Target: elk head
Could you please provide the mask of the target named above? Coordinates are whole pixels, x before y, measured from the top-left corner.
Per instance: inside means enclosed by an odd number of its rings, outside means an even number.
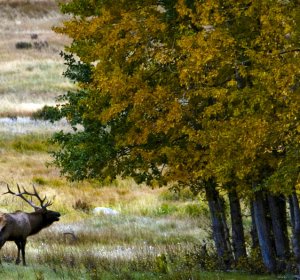
[[[47,209],[47,207],[52,205],[53,203],[52,201],[48,201],[45,195],[43,199],[42,199],[38,193],[34,185],[33,186],[33,193],[29,192],[23,187],[23,191],[21,191],[21,189],[19,185],[17,183],[18,193],[13,192],[9,187],[8,183],[7,186],[7,190],[9,190],[3,194],[11,194],[21,198],[31,206],[33,207],[36,213],[41,214],[43,215],[45,227],[51,225],[54,221],[59,221],[60,213],[50,210]],[[40,206],[35,205],[32,200],[33,197],[36,197],[40,203]],[[31,200],[29,200],[23,195],[27,195],[31,197]]]

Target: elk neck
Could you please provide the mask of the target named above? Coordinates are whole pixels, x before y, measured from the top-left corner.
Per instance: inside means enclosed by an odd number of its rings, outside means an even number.
[[[28,213],[28,216],[30,223],[31,228],[30,235],[36,234],[37,233],[44,228],[48,226],[46,221],[45,218],[45,213],[44,213],[41,211],[34,211],[36,212]]]

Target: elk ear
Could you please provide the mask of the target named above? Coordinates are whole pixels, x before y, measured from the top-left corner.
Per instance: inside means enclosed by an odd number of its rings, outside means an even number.
[[[41,208],[37,207],[35,208],[34,208],[36,213],[42,213],[46,212],[44,208]]]

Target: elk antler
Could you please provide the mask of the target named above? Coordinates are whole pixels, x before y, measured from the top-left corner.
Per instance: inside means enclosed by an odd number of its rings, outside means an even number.
[[[46,196],[42,199],[41,198],[37,192],[37,191],[34,185],[33,184],[34,193],[32,193],[28,192],[23,186],[23,191],[22,193],[20,187],[17,183],[17,186],[19,193],[15,193],[10,190],[8,183],[7,186],[8,191],[3,194],[12,194],[21,198],[25,201],[36,210],[38,209],[45,208],[53,204],[53,202],[49,201],[46,201]],[[40,207],[35,205],[32,201],[32,197],[36,197],[39,201],[41,206]],[[31,196],[31,201],[27,199],[24,195],[28,195]],[[45,200],[46,202],[44,205]]]
[[[32,196],[30,197],[35,197],[39,200],[40,204],[41,209],[42,208],[45,208],[53,204],[53,202],[51,201],[47,201],[47,197],[45,195],[43,199],[42,200],[38,193],[34,185],[33,186],[34,193],[28,193],[30,192],[26,191],[24,187],[23,188],[24,192],[23,193]],[[19,191],[19,187],[18,185],[18,189]],[[43,203],[46,202],[45,204]]]

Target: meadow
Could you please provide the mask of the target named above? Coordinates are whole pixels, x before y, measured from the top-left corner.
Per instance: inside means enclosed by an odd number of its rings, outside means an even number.
[[[65,120],[55,124],[29,118],[44,105],[55,105],[55,98],[75,86],[62,76],[65,67],[59,53],[69,40],[52,32],[51,27],[59,24],[64,18],[59,12],[55,0],[0,0],[0,15],[2,20],[0,29],[0,193],[6,192],[6,182],[13,188],[18,184],[29,189],[34,184],[38,191],[54,201],[52,209],[62,214],[61,220],[37,235],[29,238],[26,249],[28,267],[15,266],[16,245],[9,241],[1,250],[0,279],[9,279],[275,279],[269,275],[260,276],[234,272],[219,272],[213,251],[207,204],[201,196],[196,197],[188,190],[173,193],[168,187],[152,189],[144,185],[138,185],[130,178],[118,179],[108,184],[93,181],[71,182],[60,176],[59,170],[52,165],[50,152],[58,148],[48,142],[49,135],[61,129],[71,130]],[[0,212],[12,212],[17,210],[32,211],[21,199],[8,195],[0,195]],[[107,207],[118,211],[118,215],[94,215],[93,210],[96,206]],[[203,252],[205,245],[209,253]]]
[[[28,238],[26,252],[28,267],[16,266],[14,262],[16,255],[16,245],[12,242],[7,242],[1,250],[2,266],[0,266],[0,279],[273,279],[273,276],[261,276],[232,272],[214,272],[218,269],[213,249],[213,245],[210,234],[210,225],[207,206],[201,196],[195,198],[189,190],[185,190],[180,193],[175,193],[166,188],[152,189],[144,185],[138,185],[131,179],[117,179],[111,184],[100,184],[94,181],[76,182],[69,182],[59,174],[59,170],[50,164],[51,158],[48,152],[56,148],[46,140],[50,136],[42,129],[33,133],[0,133],[0,176],[1,180],[0,193],[6,192],[6,182],[16,191],[16,183],[30,190],[31,186],[35,185],[39,192],[55,202],[50,208],[62,214],[61,220],[38,234]],[[32,211],[29,205],[19,198],[8,194],[0,196],[0,212],[12,212],[16,210]],[[117,215],[94,214],[93,209],[98,206],[107,207],[119,211]],[[203,250],[205,243],[208,251],[207,255]]]
[[[59,13],[57,5],[55,1],[30,1],[14,0],[6,1],[0,0],[0,15],[1,19],[0,34],[0,95],[1,101],[0,112],[0,116],[25,116],[29,115],[34,111],[42,107],[46,104],[53,105],[56,97],[72,87],[73,85],[62,76],[64,69],[63,61],[59,54],[68,40],[69,39],[54,33],[51,29],[53,26],[57,25],[63,20],[63,16]]]
[[[40,131],[33,134],[12,134],[8,132],[0,134],[0,178],[14,188],[17,183],[29,189],[33,183],[39,191],[55,202],[51,208],[62,213],[61,221],[29,239],[27,250],[28,268],[17,268],[20,274],[29,273],[33,279],[101,279],[103,273],[121,274],[130,272],[143,273],[148,270],[150,274],[155,273],[168,273],[172,266],[182,258],[200,249],[204,238],[206,239],[209,222],[206,216],[207,211],[206,206],[193,199],[191,194],[187,191],[179,197],[170,193],[168,189],[157,189],[153,190],[146,186],[138,186],[130,179],[123,180],[119,179],[109,185],[100,185],[96,182],[71,183],[59,176],[59,171],[52,166],[47,165],[51,160],[48,151],[55,148],[47,142],[48,135]],[[15,243],[8,243],[0,250],[4,265],[0,273],[0,277],[11,277],[12,263],[16,254]],[[18,209],[26,211],[32,211],[29,206],[20,199],[9,195],[0,195],[0,211],[5,212],[12,212]],[[109,207],[118,211],[119,215],[94,215],[92,209],[97,206]],[[6,183],[0,183],[0,192],[4,193],[6,189]],[[46,275],[46,278],[40,278],[36,275],[36,271],[40,274]],[[189,256],[192,259],[197,256]]]

